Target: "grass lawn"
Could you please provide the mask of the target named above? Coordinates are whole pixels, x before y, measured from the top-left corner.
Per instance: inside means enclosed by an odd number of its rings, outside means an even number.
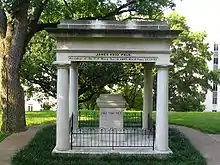
[[[53,111],[43,111],[39,112],[26,112],[26,120],[27,126],[35,125],[39,125],[55,123],[56,121],[56,113]],[[8,135],[6,134],[4,134],[0,132],[0,142],[4,140]],[[2,115],[0,111],[0,127],[2,123]]]
[[[0,132],[0,142],[4,140],[8,135]]]
[[[37,111],[35,112],[26,112],[26,120],[27,126],[35,125],[39,125],[48,124],[55,123],[56,121],[56,112],[52,111],[41,111],[37,112]],[[2,123],[2,114],[0,111],[0,126]]]
[[[206,112],[170,112],[169,115],[169,122],[170,124],[181,125],[194,128],[200,130],[204,132],[211,133],[215,134],[220,133],[220,113]],[[40,112],[26,112],[26,121],[28,126],[34,125],[53,124],[56,122],[56,112],[52,111],[42,111]],[[82,114],[80,120],[82,124],[89,123],[87,122],[92,122],[94,123],[90,117],[89,119],[89,114],[93,115],[94,111],[88,110],[82,110],[81,112]],[[137,111],[137,115],[134,119],[136,123],[141,122],[141,117],[140,117],[138,112]],[[0,143],[4,138],[8,136],[0,132]],[[95,118],[96,126],[98,123],[98,119],[99,115],[97,111],[95,112],[96,116],[96,120]],[[1,124],[1,111],[0,113],[0,126]],[[131,113],[136,113],[136,111],[132,111]],[[155,113],[153,113],[154,117],[155,120]],[[125,116],[125,121],[127,121],[126,117]]]
[[[52,111],[41,111],[37,112],[26,112],[26,122],[28,126],[35,125],[51,124],[54,124],[56,121],[56,112]]]
[[[212,112],[169,112],[169,122],[170,124],[179,125],[185,126],[197,129],[202,131],[203,132],[211,133],[216,134],[220,134],[220,113]],[[82,124],[84,122],[86,123],[91,122],[95,123],[89,117],[90,114],[94,113],[94,111],[82,111],[82,114],[80,119]],[[141,117],[137,111],[133,111],[130,113],[135,113],[137,112],[133,121],[131,122],[135,122],[140,123],[141,121]],[[97,111],[96,119],[96,123],[98,123],[98,113]],[[126,117],[127,115],[124,116],[125,122],[125,126],[126,124]],[[153,117],[155,120],[155,113],[153,113]]]
[[[170,112],[170,116],[169,121],[170,124],[181,125],[197,129],[203,132],[211,133],[216,134],[220,134],[220,113],[218,112]]]
[[[114,155],[108,154],[110,155],[84,155],[76,154],[68,157],[54,156],[51,155],[51,152],[55,145],[56,138],[55,133],[55,126],[47,126],[36,134],[36,135],[27,146],[16,154],[12,159],[12,165],[71,165],[75,164],[76,165],[206,165],[204,158],[196,151],[185,137],[177,131],[172,129],[169,131],[170,135],[169,143],[170,147],[174,153],[166,158],[158,158],[150,156],[132,155],[125,156],[119,155],[114,154]]]

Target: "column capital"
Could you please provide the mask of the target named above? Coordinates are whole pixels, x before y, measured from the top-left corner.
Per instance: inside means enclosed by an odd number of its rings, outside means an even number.
[[[147,69],[152,69],[155,65],[155,63],[150,62],[148,63],[143,63],[144,68]]]
[[[70,66],[76,69],[78,67],[79,63],[77,62],[71,62]]]
[[[157,64],[155,65],[157,69],[169,69],[169,67],[173,66],[173,63],[168,63],[170,64]]]
[[[65,68],[69,67],[69,66],[71,63],[71,61],[54,61],[53,64],[57,66],[59,68]]]

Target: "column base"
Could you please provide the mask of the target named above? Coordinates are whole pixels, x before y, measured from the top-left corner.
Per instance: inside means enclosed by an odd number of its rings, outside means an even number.
[[[54,151],[61,151],[62,152],[70,150],[71,146],[69,145],[67,148],[63,149],[59,149],[59,147],[55,146],[53,150]]]
[[[155,150],[154,151],[158,154],[165,155],[169,154],[173,154],[172,150],[169,148],[167,149],[169,150],[158,150],[155,146]]]

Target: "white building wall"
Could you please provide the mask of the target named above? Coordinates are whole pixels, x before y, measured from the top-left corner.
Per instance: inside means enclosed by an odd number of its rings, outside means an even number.
[[[215,108],[217,107],[213,105],[212,102],[212,93],[209,89],[206,95],[205,106],[205,111],[209,112],[210,110],[210,112]]]
[[[38,97],[33,96],[33,97],[30,98],[26,97],[25,98],[25,111],[39,111],[43,110],[42,105],[45,102],[49,102],[54,104],[54,106],[50,109],[52,110],[56,110],[56,99],[52,98],[53,97],[42,99],[43,100],[39,101]]]
[[[25,98],[25,110],[28,111],[39,111],[43,108],[41,108],[41,103],[34,99],[35,98],[31,98],[29,99]]]
[[[218,83],[217,87],[217,91],[215,91],[217,94],[217,104],[212,104],[216,101],[213,101],[213,91],[209,90],[207,91],[205,103],[205,111],[208,112],[212,112],[216,111],[220,112],[220,86]],[[219,50],[220,49],[219,44],[218,47],[219,47],[218,50],[214,50],[214,47],[215,43],[211,43],[213,44],[210,44],[211,51],[215,54],[212,55],[212,60],[207,62],[209,69],[210,70],[219,69],[220,67]],[[217,68],[214,68],[214,57],[218,58],[218,64],[216,64],[217,66]]]

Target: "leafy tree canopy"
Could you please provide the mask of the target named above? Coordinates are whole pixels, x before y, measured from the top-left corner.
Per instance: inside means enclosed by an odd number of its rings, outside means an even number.
[[[187,24],[185,17],[181,16],[174,11],[167,19],[172,29],[178,30],[182,30],[182,32],[177,39],[174,40],[171,46],[171,61],[174,65],[170,67],[169,74],[169,106],[171,110],[180,111],[200,111],[204,110],[203,102],[205,101],[205,97],[207,90],[212,89],[212,83],[219,83],[220,75],[218,71],[209,71],[207,62],[211,60],[212,54],[209,48],[209,45],[206,40],[207,36],[205,32],[192,32]],[[143,65],[137,64],[130,69],[130,77],[127,84],[123,82],[116,84],[120,87],[115,91],[120,92],[124,95],[130,109],[131,108],[140,109],[140,107],[143,103],[142,93],[143,85]],[[157,83],[155,77],[154,82],[154,88],[153,93],[154,97],[154,110],[156,109],[155,105],[156,101],[156,87]],[[156,72],[154,72],[155,76],[156,78]]]
[[[102,0],[73,0],[65,1],[63,0],[59,1],[48,1],[40,17],[40,22],[46,26],[50,26],[52,22],[57,22],[62,19],[136,19],[143,16],[147,19],[159,19],[163,14],[163,10],[166,8],[172,8],[176,5],[170,0],[159,0],[155,1],[143,0],[118,1]],[[56,44],[54,39],[48,36],[48,34],[45,31],[37,32],[28,45],[26,53],[24,56],[21,71],[22,83],[30,88],[25,93],[31,95],[32,92],[41,91],[51,96],[56,96],[56,68],[51,64],[55,59],[55,51]],[[86,101],[94,98],[100,94],[100,92],[104,90],[104,86],[107,85],[111,86],[114,84],[127,81],[129,77],[130,70],[123,64],[111,64],[81,63],[79,67],[79,81],[80,87],[79,91],[80,97],[80,102]],[[33,8],[39,6],[36,2],[32,4]],[[123,13],[127,13],[122,16],[118,16]]]
[[[207,62],[211,60],[212,53],[209,48],[209,44],[207,42],[207,36],[205,32],[192,32],[186,22],[186,18],[181,16],[174,12],[167,19],[172,29],[179,30],[184,30],[175,41],[174,39],[171,49],[171,61],[174,65],[170,69],[170,87],[169,85],[170,93],[170,101],[172,109],[178,111],[190,111],[203,110],[202,103],[204,102],[206,93],[208,89],[211,89],[211,82],[219,83],[219,73],[215,71],[209,71]]]

